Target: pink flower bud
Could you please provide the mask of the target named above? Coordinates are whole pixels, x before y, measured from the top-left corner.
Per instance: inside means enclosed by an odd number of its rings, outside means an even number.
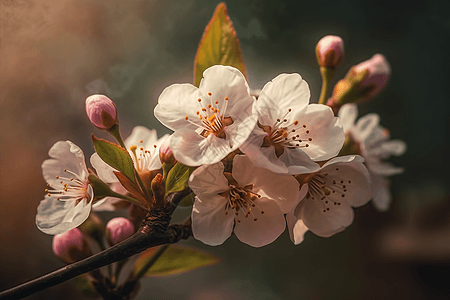
[[[103,95],[96,94],[89,96],[86,100],[86,111],[89,118],[92,124],[98,128],[108,130],[117,123],[117,109],[113,101],[107,97]]]
[[[161,162],[164,163],[172,163],[172,164],[176,162],[176,160],[170,147],[170,143],[171,137],[164,139],[159,149],[159,157]]]
[[[131,221],[125,218],[121,217],[117,217],[112,219],[107,223],[106,227],[106,231],[108,242],[112,245],[119,243],[134,234],[134,226]]]
[[[367,98],[372,98],[378,94],[382,90],[386,84],[389,78],[391,71],[390,66],[386,58],[381,54],[376,54],[370,59],[362,62],[354,67],[354,71],[357,73],[363,72],[367,69],[368,73],[362,82],[362,86],[365,88],[369,88],[370,92],[368,93]]]
[[[344,48],[343,41],[340,37],[336,36],[329,35],[324,37],[317,43],[316,50],[316,55],[318,63],[321,67],[331,68],[335,68],[343,61],[344,57]]]
[[[81,231],[77,228],[74,228],[62,234],[55,235],[53,238],[53,243],[52,245],[54,253],[61,259],[65,262],[69,264],[85,258],[92,254]]]

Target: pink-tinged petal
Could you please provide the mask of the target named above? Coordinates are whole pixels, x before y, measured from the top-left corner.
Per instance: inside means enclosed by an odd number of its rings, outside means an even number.
[[[337,206],[329,211],[323,212],[324,209],[320,199],[313,199],[310,197],[301,201],[299,205],[299,212],[297,216],[298,219],[302,219],[307,228],[315,234],[322,237],[329,237],[337,233],[342,231],[352,223],[354,216],[353,209],[348,205]]]
[[[99,178],[106,183],[111,183],[118,182],[117,178],[113,172],[117,170],[114,169],[106,163],[99,157],[97,153],[93,153],[90,159],[90,162],[92,166],[96,171]]]
[[[372,133],[379,124],[379,116],[376,114],[368,114],[361,118],[357,121],[355,130],[355,134],[358,138],[358,142],[365,142],[367,139]]]
[[[234,149],[230,146],[230,142],[224,139],[215,136],[211,134],[206,138],[187,128],[183,128],[176,131],[172,136],[170,146],[176,159],[182,163],[189,166],[198,166],[204,164],[213,164],[218,162],[227,156]]]
[[[328,207],[331,211],[343,205],[343,206],[347,205],[355,207],[361,206],[367,203],[371,199],[370,182],[370,177],[367,169],[364,165],[361,158],[355,155],[353,161],[345,163],[336,163],[337,159],[333,162],[322,168],[321,173],[327,173],[325,186],[329,189],[336,191],[328,196],[326,200],[330,200]],[[333,205],[333,203],[342,203],[338,205]]]
[[[348,155],[346,156],[342,156],[336,157],[332,159],[327,162],[322,166],[322,170],[326,167],[330,165],[339,164],[337,163],[342,163],[357,162],[362,163],[366,160],[364,158],[358,155]]]
[[[308,154],[311,159],[315,161],[323,161],[331,158],[337,155],[341,149],[345,140],[345,136],[343,128],[339,118],[335,117],[331,108],[325,105],[317,104],[310,104],[298,113],[294,111],[295,116],[292,116],[302,124],[306,125],[305,132],[301,131],[298,133],[302,139],[310,139],[312,140],[304,142],[310,146],[301,148],[304,152]]]
[[[347,133],[354,127],[355,123],[358,113],[357,105],[352,103],[353,104],[346,104],[341,107],[338,113],[338,115],[340,119],[343,126],[345,133]]]
[[[392,198],[390,192],[390,182],[382,176],[379,176],[373,173],[370,173],[371,177],[372,202],[376,209],[380,211],[387,211],[390,206]]]
[[[254,103],[252,98],[251,102],[245,101],[236,104],[230,114],[233,119],[233,124],[225,127],[224,130],[226,134],[227,140],[231,143],[232,149],[231,147],[230,152],[235,150],[241,146],[248,138],[251,133],[255,127],[257,120],[257,115],[253,113],[253,107]]]
[[[313,173],[319,170],[320,166],[311,159],[304,151],[297,149],[285,149],[285,152],[281,155],[279,159],[288,167],[288,174],[294,175],[298,174],[302,174]]]
[[[189,179],[189,186],[192,190],[199,198],[203,199],[207,199],[211,195],[216,195],[229,190],[228,182],[226,178],[223,174],[224,170],[224,165],[220,162],[215,164],[209,165],[203,165],[194,170],[191,175]]]
[[[282,234],[285,229],[285,221],[284,216],[276,202],[263,197],[255,201],[256,205],[265,213],[263,214],[257,209],[245,219],[241,210],[236,218],[237,220],[235,228],[235,234],[240,241],[254,247],[261,247],[271,243],[277,239]]]
[[[307,226],[304,224],[303,220],[299,219],[299,212],[300,206],[296,206],[298,207],[294,210],[291,210],[286,216],[287,225],[291,241],[296,245],[300,244],[304,239],[304,237],[305,233],[309,230]]]
[[[242,155],[238,155],[234,157],[232,174],[234,179],[235,179],[241,188],[251,184],[253,185],[252,191],[264,197],[266,197],[276,202],[280,207],[283,213],[286,213],[294,208],[298,204],[299,184],[291,175],[279,174],[272,172],[267,169],[256,166],[247,156]]]
[[[212,195],[202,201],[197,196],[194,204],[191,217],[192,219],[192,228],[193,236],[204,243],[213,246],[222,244],[232,234],[234,221],[234,214],[231,210],[228,214],[225,214],[225,206],[227,202],[226,198],[219,195],[213,196]]]
[[[200,124],[199,118],[195,113],[201,109],[198,102],[198,89],[194,86],[190,84],[173,84],[165,89],[159,97],[157,106],[155,108],[154,113],[156,118],[163,124],[170,129],[175,131],[180,128],[190,128],[194,131],[197,127],[186,120],[185,117],[188,116],[189,120]]]
[[[256,109],[259,115],[259,121],[262,125],[271,126],[276,122],[277,118],[282,118],[289,108],[299,111],[308,105],[310,98],[310,92],[308,84],[302,78],[299,74],[293,73],[295,74],[281,74],[265,85],[260,94],[256,105]]]
[[[355,71],[358,73],[367,70],[368,74],[362,83],[362,86],[365,87],[375,86],[375,87],[368,97],[371,98],[378,94],[382,90],[386,84],[390,76],[391,70],[390,66],[386,58],[381,54],[376,54],[370,59],[362,62],[354,67]]]
[[[253,98],[251,96],[249,87],[243,74],[238,69],[229,66],[215,65],[205,70],[203,74],[203,78],[200,83],[199,88],[199,97],[206,103],[214,104],[213,101],[219,101],[218,106],[219,110],[225,113],[225,117],[229,115],[229,111],[236,105],[242,102],[253,102]],[[224,111],[225,101],[228,101],[226,113]],[[206,101],[211,98],[210,102]],[[211,96],[207,94],[211,92]],[[225,100],[226,97],[229,100]]]
[[[80,180],[84,181],[87,177],[87,170],[84,159],[84,155],[81,149],[76,145],[69,141],[59,141],[53,145],[49,151],[49,156],[53,158],[45,160],[42,165],[43,176],[47,183],[53,186],[58,185],[60,180],[56,179],[56,176],[68,175],[63,171],[66,169],[71,171],[78,175]],[[73,177],[73,175],[69,175],[66,177]]]

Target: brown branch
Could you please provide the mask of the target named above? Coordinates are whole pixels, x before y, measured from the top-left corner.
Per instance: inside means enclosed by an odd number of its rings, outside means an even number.
[[[66,266],[60,269],[0,293],[0,299],[21,299],[37,292],[64,282],[77,276],[124,259],[139,253],[149,248],[156,246],[175,243],[182,239],[187,239],[191,233],[190,226],[182,224],[177,224],[169,225],[172,213],[175,207],[170,204],[165,208],[149,212],[140,229],[132,236],[122,242],[82,260]],[[172,195],[171,200],[179,201],[187,194],[189,194],[190,190],[180,192],[178,195]]]

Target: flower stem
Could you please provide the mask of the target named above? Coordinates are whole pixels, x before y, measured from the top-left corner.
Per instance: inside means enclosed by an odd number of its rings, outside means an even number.
[[[330,82],[333,76],[334,76],[335,70],[331,68],[321,67],[320,70],[322,77],[322,85],[321,92],[318,104],[326,104],[327,97],[329,89]]]

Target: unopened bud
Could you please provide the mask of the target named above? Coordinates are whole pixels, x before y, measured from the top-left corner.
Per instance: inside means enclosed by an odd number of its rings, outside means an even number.
[[[125,218],[121,217],[117,217],[112,219],[107,223],[106,228],[106,234],[108,242],[112,245],[119,243],[134,234],[134,227],[133,223],[129,220]]]
[[[108,130],[117,123],[117,109],[113,101],[107,97],[103,95],[96,94],[89,96],[86,100],[86,109],[87,115],[93,125],[100,129]]]
[[[336,84],[333,90],[332,96],[328,101],[327,105],[335,108],[347,103],[352,103],[365,101],[369,100],[378,94],[385,86],[389,78],[391,71],[389,64],[385,57],[380,54],[376,54],[370,59],[352,67],[348,72],[345,77]]]
[[[88,246],[83,234],[78,228],[74,228],[64,233],[53,236],[53,242],[52,247],[55,254],[56,255],[65,262],[69,264],[78,261],[87,257],[91,255],[92,253]]]
[[[336,36],[329,35],[324,37],[317,43],[316,48],[316,55],[319,66],[327,68],[336,68],[344,59],[344,46],[343,41],[340,37]]]
[[[170,142],[171,138],[169,137],[170,138],[166,138],[162,143],[159,149],[159,157],[161,162],[164,163],[168,163],[173,164],[177,161],[176,160],[170,147]]]

